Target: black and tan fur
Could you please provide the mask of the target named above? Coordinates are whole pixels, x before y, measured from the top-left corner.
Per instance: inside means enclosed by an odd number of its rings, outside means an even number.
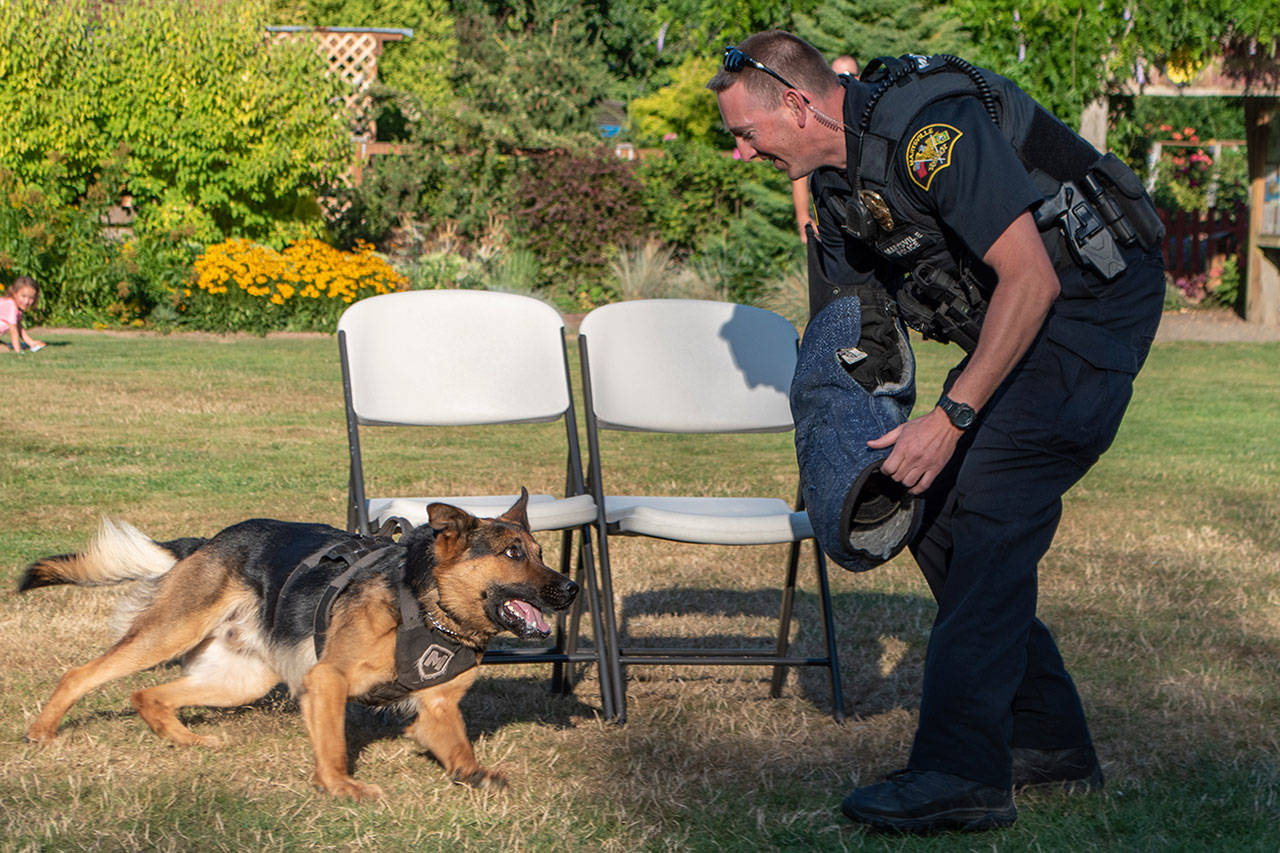
[[[331,576],[290,580],[285,596],[277,596],[293,569],[316,551],[354,536],[324,525],[257,519],[231,526],[207,540],[186,538],[158,544],[127,524],[105,521],[95,541],[83,553],[45,558],[29,566],[19,589],[67,583],[87,585],[137,580],[143,585],[125,634],[103,656],[67,672],[25,735],[29,741],[51,742],[64,715],[79,698],[108,681],[178,658],[184,666],[181,678],[133,693],[132,704],[154,732],[178,744],[216,746],[216,739],[194,733],[177,718],[177,709],[195,705],[226,707],[249,704],[282,682],[297,696],[315,755],[314,783],[332,794],[366,799],[382,795],[379,787],[355,780],[348,772],[345,730],[345,703],[395,678],[394,652],[399,615],[385,571],[391,560],[403,564],[406,579],[426,611],[480,655],[489,639],[504,630],[526,637],[545,636],[549,627],[538,611],[567,609],[578,591],[575,582],[546,566],[528,528],[524,492],[514,506],[498,519],[479,518],[440,502],[429,507],[430,524],[409,531],[336,599],[322,655],[316,660],[311,616]],[[412,692],[402,703],[418,713],[405,732],[436,757],[453,780],[474,785],[505,784],[501,773],[480,767],[467,736],[458,703],[477,675],[476,666],[448,682]]]

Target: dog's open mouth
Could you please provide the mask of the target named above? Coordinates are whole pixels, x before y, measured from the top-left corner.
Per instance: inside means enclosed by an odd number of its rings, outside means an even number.
[[[500,609],[506,628],[518,636],[526,638],[548,636],[550,632],[550,625],[540,610],[525,600],[514,598],[504,601]]]

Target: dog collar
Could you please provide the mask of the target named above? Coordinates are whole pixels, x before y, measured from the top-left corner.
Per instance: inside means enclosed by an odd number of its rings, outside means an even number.
[[[460,642],[462,641],[461,635],[454,631],[444,626],[430,609],[423,607],[422,612],[430,623],[435,631]],[[442,604],[440,609],[444,610]]]

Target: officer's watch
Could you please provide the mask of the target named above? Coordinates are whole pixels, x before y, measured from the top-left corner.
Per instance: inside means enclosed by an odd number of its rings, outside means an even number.
[[[975,410],[969,405],[952,400],[944,393],[940,398],[937,404],[946,414],[953,425],[961,430],[967,430],[972,426],[976,418]]]

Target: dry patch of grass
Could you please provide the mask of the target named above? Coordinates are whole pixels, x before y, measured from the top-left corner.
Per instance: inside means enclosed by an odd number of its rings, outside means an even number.
[[[1041,571],[1041,615],[1057,634],[1086,702],[1109,779],[1107,794],[1080,799],[1040,793],[1019,798],[1020,820],[1012,830],[972,838],[894,839],[866,835],[839,817],[838,802],[849,789],[902,765],[911,742],[924,652],[935,608],[907,555],[866,575],[832,575],[848,724],[830,721],[828,683],[821,670],[792,671],[780,700],[770,700],[767,668],[634,667],[629,675],[629,723],[621,728],[600,721],[597,682],[589,669],[572,697],[549,695],[542,666],[489,668],[463,705],[481,761],[503,765],[514,783],[505,794],[449,786],[438,767],[381,715],[350,711],[356,775],[386,788],[386,801],[360,806],[320,796],[309,787],[311,752],[293,701],[278,693],[246,709],[189,709],[191,726],[226,740],[221,750],[178,750],[154,737],[128,705],[131,690],[175,676],[167,667],[106,686],[71,709],[57,743],[43,748],[22,742],[22,733],[63,670],[103,651],[118,590],[44,589],[19,597],[12,587],[28,559],[82,545],[103,512],[126,517],[154,536],[203,535],[254,514],[345,523],[346,446],[334,342],[326,338],[76,337],[8,368],[33,416],[5,421],[0,486],[8,498],[0,546],[0,681],[0,849],[181,850],[410,849],[614,850],[966,848],[1273,849],[1280,785],[1276,723],[1280,713],[1280,450],[1273,437],[1280,396],[1275,346],[1157,346],[1116,447],[1068,498],[1061,532]],[[769,641],[786,550],[700,548],[642,540],[614,540],[615,576],[626,628],[635,640]],[[559,490],[565,473],[548,453],[561,439],[550,427],[544,435],[501,429],[479,438],[460,430],[426,442],[414,431],[371,431],[367,440],[374,491]],[[794,495],[794,459],[788,436],[749,436],[692,459],[684,443],[666,436],[610,436],[606,456],[613,488]],[[802,653],[822,647],[808,553],[792,641]],[[928,344],[919,348],[923,401],[932,399],[952,353]],[[1218,377],[1231,373],[1231,399],[1221,399]],[[558,555],[558,537],[543,536],[550,560]]]

